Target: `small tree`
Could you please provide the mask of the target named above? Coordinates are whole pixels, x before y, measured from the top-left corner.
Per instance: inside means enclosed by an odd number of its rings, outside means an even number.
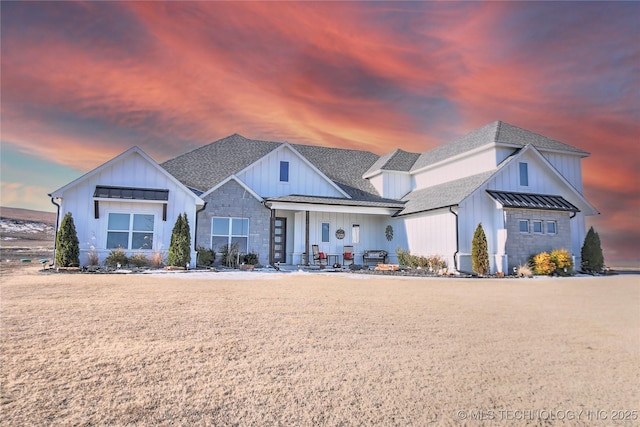
[[[171,266],[184,266],[190,263],[191,259],[191,248],[190,229],[186,213],[179,215],[174,226],[172,233],[168,256],[168,264]]]
[[[604,259],[599,236],[592,226],[588,231],[581,250],[582,268],[587,271],[596,272],[602,271],[604,267]]]
[[[79,242],[72,215],[69,211],[64,216],[56,237],[56,254],[55,259],[58,267],[72,267],[79,266]]]
[[[486,236],[481,223],[479,223],[475,231],[472,243],[472,267],[473,271],[480,275],[484,275],[488,273],[489,269],[489,260]]]

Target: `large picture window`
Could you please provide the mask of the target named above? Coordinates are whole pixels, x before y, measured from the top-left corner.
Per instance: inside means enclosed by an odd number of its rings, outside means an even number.
[[[107,249],[115,249],[120,248],[130,250],[153,250],[154,215],[148,214],[110,213],[108,218],[107,235]]]
[[[249,219],[245,218],[214,217],[212,220],[212,248],[217,251],[218,251],[225,246],[237,245],[238,249],[241,253],[248,253]]]

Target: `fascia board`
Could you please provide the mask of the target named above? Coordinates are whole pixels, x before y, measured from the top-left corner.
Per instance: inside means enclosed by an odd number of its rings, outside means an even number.
[[[284,202],[272,201],[274,202],[267,202],[271,209],[289,210],[298,211],[324,212],[345,213],[371,214],[391,216],[397,212],[398,208],[369,207],[359,206],[322,205],[322,204]]]

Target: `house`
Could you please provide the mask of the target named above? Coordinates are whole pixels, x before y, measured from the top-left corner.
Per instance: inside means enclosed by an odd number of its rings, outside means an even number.
[[[345,246],[352,246],[356,263],[362,263],[365,250],[386,250],[392,263],[399,247],[421,255],[439,255],[446,259],[451,270],[471,271],[471,241],[476,226],[481,222],[486,233],[492,272],[510,272],[514,266],[525,263],[532,253],[559,248],[569,249],[579,263],[580,249],[585,236],[585,217],[598,212],[584,197],[582,189],[581,160],[589,154],[577,148],[503,122],[497,121],[425,153],[412,153],[398,149],[382,156],[366,151],[247,139],[235,134],[199,148],[158,165],[136,146],[50,195],[60,207],[59,216],[72,211],[81,243],[93,241],[102,256],[121,243],[130,252],[167,250],[172,226],[178,214],[186,211],[191,227],[193,247],[203,246],[219,251],[222,246],[236,244],[242,253],[256,252],[261,263],[308,264],[313,244],[340,264]],[[140,217],[149,219],[145,230],[136,230]],[[143,231],[153,244],[140,245]],[[85,256],[89,247],[80,247]]]

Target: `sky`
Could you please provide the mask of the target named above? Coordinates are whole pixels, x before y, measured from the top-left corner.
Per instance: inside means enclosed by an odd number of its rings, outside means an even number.
[[[1,2],[0,106],[1,206],[54,211],[48,194],[136,144],[159,163],[236,132],[248,138],[368,150],[381,155],[396,148],[422,153],[498,119],[591,152],[582,163],[585,196],[601,213],[587,220],[599,233],[607,260],[640,260],[640,172],[640,2],[32,2]]]

